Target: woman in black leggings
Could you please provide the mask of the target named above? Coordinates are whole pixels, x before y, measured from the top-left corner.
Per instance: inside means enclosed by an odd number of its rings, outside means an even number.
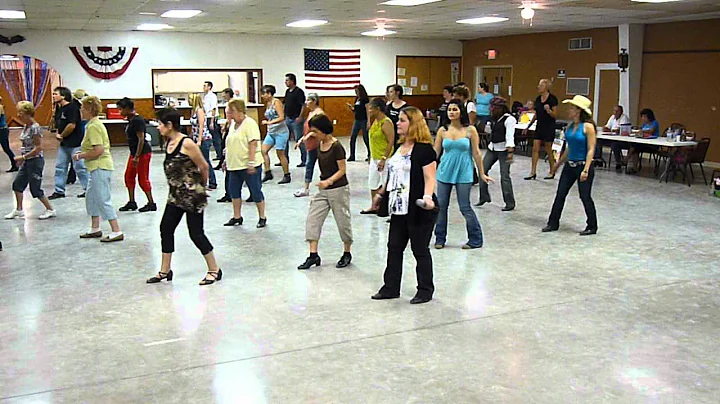
[[[213,247],[205,235],[203,228],[203,213],[206,206],[208,197],[206,190],[210,167],[200,150],[199,146],[182,134],[180,124],[181,116],[176,110],[167,108],[157,112],[160,134],[167,138],[166,157],[164,164],[164,169],[169,185],[169,195],[161,223],[162,262],[160,272],[155,276],[148,279],[146,283],[157,283],[163,280],[172,281],[174,272],[170,269],[172,254],[174,250],[174,232],[185,214],[190,237],[205,258],[208,269],[206,277],[200,281],[200,285],[209,285],[222,279],[222,272],[216,262],[213,252]]]

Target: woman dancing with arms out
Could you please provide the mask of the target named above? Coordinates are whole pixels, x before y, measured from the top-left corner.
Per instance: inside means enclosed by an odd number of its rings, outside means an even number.
[[[203,231],[203,216],[208,197],[206,190],[210,167],[197,144],[181,133],[180,114],[174,109],[166,108],[157,112],[159,124],[158,129],[167,142],[164,170],[169,186],[169,194],[160,227],[162,247],[162,260],[160,272],[155,276],[148,279],[146,283],[157,283],[163,280],[172,281],[171,259],[174,251],[174,232],[185,214],[190,237],[205,259],[208,269],[206,277],[200,281],[200,285],[208,285],[221,280],[223,274],[216,262],[213,252],[213,247]]]

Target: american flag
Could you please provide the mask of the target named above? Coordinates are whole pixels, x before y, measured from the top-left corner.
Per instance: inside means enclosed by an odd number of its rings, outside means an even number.
[[[310,49],[305,48],[304,54],[305,86],[307,90],[337,91],[344,90],[352,90],[354,86],[360,84],[360,49],[332,49],[328,50]]]

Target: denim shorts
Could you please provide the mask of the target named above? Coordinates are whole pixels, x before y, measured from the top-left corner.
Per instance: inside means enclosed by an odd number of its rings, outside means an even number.
[[[102,169],[96,169],[90,172],[85,201],[87,213],[93,217],[100,217],[104,220],[114,220],[118,218],[112,203],[111,196],[111,179],[114,171]]]
[[[40,198],[44,196],[44,193],[41,187],[44,164],[44,157],[36,157],[24,161],[19,170],[12,184],[13,191],[23,193],[29,184],[31,195],[35,198]]]
[[[283,132],[272,134],[267,134],[263,142],[264,145],[274,146],[278,150],[285,150],[288,145],[289,137],[289,131],[283,131]]]
[[[247,184],[251,196],[254,202],[256,203],[264,201],[264,196],[262,192],[262,165],[256,166],[256,171],[254,174],[250,175],[247,170],[241,170],[227,171],[229,183],[228,192],[232,200],[233,199],[242,199],[242,190],[243,184]]]

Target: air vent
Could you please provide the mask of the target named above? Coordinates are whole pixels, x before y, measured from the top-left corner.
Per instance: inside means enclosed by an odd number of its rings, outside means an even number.
[[[590,78],[567,78],[567,89],[566,93],[569,95],[579,95],[588,96],[590,88]]]
[[[585,38],[573,38],[569,40],[568,48],[570,51],[583,50],[592,50],[592,37],[587,37]]]

